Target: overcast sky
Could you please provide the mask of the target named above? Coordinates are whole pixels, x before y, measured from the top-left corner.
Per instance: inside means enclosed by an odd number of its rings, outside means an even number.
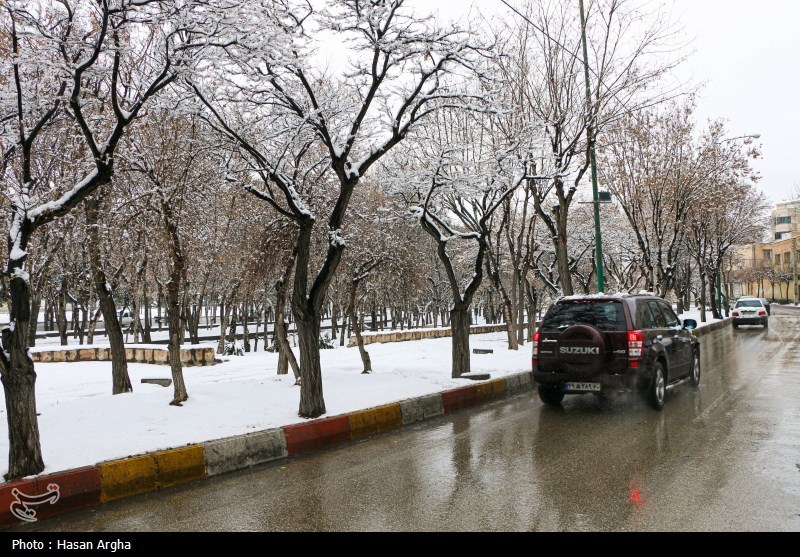
[[[707,82],[701,94],[696,115],[702,124],[709,118],[725,118],[731,137],[761,133],[762,159],[753,164],[762,176],[758,186],[774,203],[789,198],[795,186],[800,187],[800,172],[795,163],[796,135],[800,129],[800,110],[796,97],[798,74],[797,47],[795,38],[797,22],[800,18],[800,3],[795,0],[769,0],[758,3],[742,0],[669,0],[659,3],[672,8],[673,18],[679,21],[688,39],[693,39],[694,54],[684,69],[696,82]],[[410,0],[410,3],[423,9],[435,6],[444,14],[465,14],[471,0]],[[501,0],[479,0],[480,13],[512,14]],[[518,5],[522,0],[510,0],[512,4]]]

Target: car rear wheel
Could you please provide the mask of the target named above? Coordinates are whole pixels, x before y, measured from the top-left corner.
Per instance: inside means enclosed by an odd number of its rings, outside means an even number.
[[[768,328],[769,324],[768,323],[768,319],[764,319],[763,322],[763,326],[764,328]]]
[[[700,374],[701,370],[700,365],[700,357],[699,350],[694,350],[692,357],[691,382],[692,386],[697,387],[700,383]]]
[[[659,360],[654,365],[653,380],[647,392],[648,403],[655,409],[660,410],[663,408],[666,394],[666,378],[663,365]]]
[[[733,329],[738,329],[739,325],[737,323],[733,322],[732,325]]]
[[[538,393],[540,398],[543,403],[551,405],[560,405],[564,397],[564,392],[560,388],[542,385],[538,385]]]

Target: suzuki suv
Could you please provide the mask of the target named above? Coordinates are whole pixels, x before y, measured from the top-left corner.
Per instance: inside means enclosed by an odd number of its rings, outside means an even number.
[[[559,405],[566,394],[605,393],[624,391],[635,391],[643,394],[651,406],[658,410],[663,408],[667,391],[688,382],[697,387],[700,381],[700,342],[691,331],[698,326],[695,319],[681,321],[666,300],[650,294],[620,294],[609,295],[568,296],[560,298],[550,307],[533,337],[532,348],[532,368],[541,401],[550,404]]]

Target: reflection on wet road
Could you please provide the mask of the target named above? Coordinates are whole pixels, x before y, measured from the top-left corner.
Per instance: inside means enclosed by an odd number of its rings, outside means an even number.
[[[725,328],[702,337],[702,375],[699,390],[686,385],[669,392],[663,412],[654,411],[633,395],[603,400],[593,395],[567,396],[561,409],[544,407],[533,393],[431,421],[349,446],[106,504],[100,507],[18,528],[22,530],[118,531],[800,531],[800,310],[775,307],[768,330],[757,327]]]

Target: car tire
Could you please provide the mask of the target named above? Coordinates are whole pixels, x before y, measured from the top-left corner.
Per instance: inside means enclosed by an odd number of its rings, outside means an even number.
[[[657,410],[661,410],[664,405],[666,394],[666,384],[667,380],[663,364],[658,360],[654,365],[653,378],[647,392],[647,400],[651,407]]]
[[[769,325],[768,318],[763,320],[763,326],[764,328],[768,328]]]
[[[700,355],[699,350],[693,350],[692,357],[692,365],[690,375],[690,382],[693,387],[698,387],[700,383],[700,376],[701,372],[700,361]]]
[[[564,397],[564,392],[557,387],[546,386],[544,385],[538,385],[538,393],[541,401],[546,404],[551,405],[560,405]]]
[[[733,329],[738,329],[739,325],[737,323],[733,322],[732,325]]]

